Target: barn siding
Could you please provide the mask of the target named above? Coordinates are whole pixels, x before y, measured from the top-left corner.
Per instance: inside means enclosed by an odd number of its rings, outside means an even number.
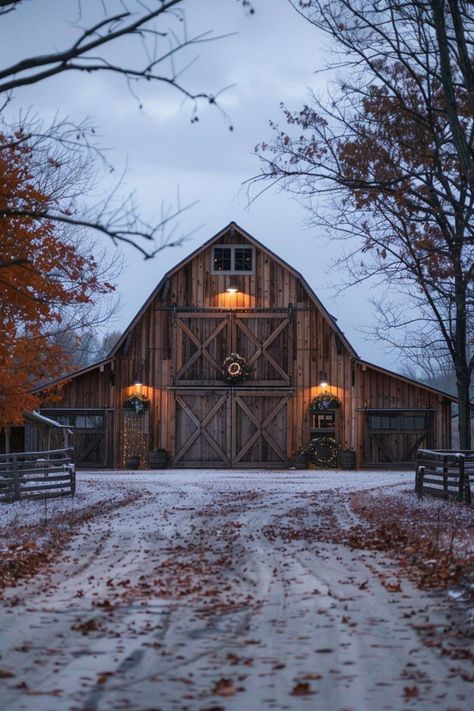
[[[136,375],[144,385],[141,390],[151,401],[146,448],[162,447],[169,451],[174,450],[174,381],[179,354],[176,350],[175,312],[184,309],[218,309],[227,312],[237,309],[280,309],[290,314],[291,360],[290,375],[293,392],[289,405],[288,457],[296,448],[308,444],[310,437],[310,402],[321,390],[318,383],[320,371],[327,371],[330,388],[344,403],[336,421],[336,436],[340,444],[355,447],[359,464],[366,460],[366,428],[364,408],[434,408],[436,412],[436,439],[442,447],[450,443],[449,402],[437,394],[404,380],[360,364],[349,350],[331,319],[322,311],[297,274],[261,247],[251,242],[255,249],[255,275],[211,275],[211,244],[169,275],[120,346],[112,362],[74,377],[64,385],[61,400],[50,404],[54,407],[95,408],[112,408],[114,412],[113,463],[123,467],[123,400],[135,389],[131,385]],[[231,229],[213,244],[243,244],[247,239],[237,230]],[[240,291],[234,296],[225,292],[230,285],[236,285]],[[248,381],[244,384],[246,389],[252,384]]]

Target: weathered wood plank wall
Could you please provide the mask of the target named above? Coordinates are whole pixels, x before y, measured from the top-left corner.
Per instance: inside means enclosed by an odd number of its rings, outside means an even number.
[[[322,311],[296,274],[263,249],[255,246],[255,273],[248,275],[211,274],[212,245],[169,275],[121,345],[113,362],[72,379],[65,385],[61,402],[52,403],[53,407],[114,408],[114,465],[123,466],[123,426],[122,403],[135,388],[132,384],[137,377],[143,385],[140,389],[151,401],[146,448],[161,447],[175,452],[175,397],[176,375],[184,359],[183,338],[175,313],[194,310],[199,313],[214,309],[227,313],[243,310],[273,309],[287,312],[290,320],[288,336],[272,346],[281,363],[288,361],[291,394],[288,411],[288,454],[309,442],[311,420],[308,408],[313,397],[320,392],[319,371],[327,372],[330,391],[338,395],[343,404],[336,426],[336,437],[341,445],[355,446],[359,464],[374,456],[367,448],[366,419],[363,408],[432,408],[436,410],[436,444],[440,447],[449,446],[449,402],[429,391],[358,363],[342,340],[334,323]],[[239,233],[227,232],[216,244],[245,244],[245,238]],[[236,286],[237,294],[226,293],[228,286]],[[194,348],[188,344],[188,358]],[[245,389],[251,388],[251,380],[245,383]],[[216,357],[221,355],[216,344]],[[196,387],[204,384],[196,380]]]

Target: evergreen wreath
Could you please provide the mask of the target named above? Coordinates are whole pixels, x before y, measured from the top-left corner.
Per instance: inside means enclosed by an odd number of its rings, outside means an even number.
[[[240,383],[246,380],[250,375],[251,371],[245,358],[244,358],[237,353],[230,353],[224,360],[221,367],[222,377],[225,382],[232,385]]]
[[[326,412],[324,411],[339,409],[342,404],[341,400],[335,395],[331,393],[321,393],[314,398],[311,403],[310,408],[311,412]]]
[[[333,438],[326,435],[327,436],[317,437],[313,438],[307,448],[310,462],[317,467],[324,468],[334,468],[338,466],[338,462],[339,446]]]
[[[150,407],[150,400],[142,393],[137,392],[133,393],[124,401],[123,406],[126,409],[130,409],[135,411],[135,413],[140,414]]]

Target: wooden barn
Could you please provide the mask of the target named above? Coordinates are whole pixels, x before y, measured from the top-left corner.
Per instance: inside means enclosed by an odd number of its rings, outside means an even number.
[[[329,313],[300,274],[236,224],[231,223],[165,275],[106,359],[69,376],[62,390],[62,400],[43,404],[41,413],[75,429],[76,464],[83,467],[123,467],[128,457],[138,455],[146,468],[149,450],[162,448],[168,451],[170,466],[183,468],[224,467],[237,468],[288,467],[296,448],[305,447],[314,435],[331,434],[343,448],[354,448],[358,466],[392,466],[413,461],[418,447],[448,448],[451,443],[451,396],[360,359]],[[320,393],[337,395],[339,407],[322,412],[311,412],[310,405]]]

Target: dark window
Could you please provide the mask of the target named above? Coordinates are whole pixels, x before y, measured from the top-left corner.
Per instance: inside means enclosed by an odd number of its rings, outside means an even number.
[[[48,416],[59,424],[69,426],[74,424],[74,418],[68,415],[54,415],[54,413],[48,413],[47,417]],[[43,413],[41,414],[44,414],[44,410]]]
[[[369,429],[372,431],[399,431],[403,432],[414,431],[423,431],[426,427],[426,418],[424,414],[399,413],[389,414],[382,413],[378,414],[369,414]]]
[[[238,271],[245,272],[251,272],[253,269],[253,252],[252,248],[239,247],[235,248],[234,255],[234,269],[237,273]]]
[[[75,427],[82,429],[104,429],[104,419],[102,415],[79,415],[75,417]]]
[[[62,425],[66,425],[74,427],[78,429],[105,429],[105,421],[104,414],[96,411],[88,412],[73,412],[65,413],[64,411],[56,413],[53,409],[48,410],[42,410],[41,413]]]
[[[426,425],[425,421],[425,417],[422,415],[404,415],[402,419],[401,425],[401,429],[405,431],[417,431],[425,429]]]
[[[232,267],[231,262],[232,250],[228,247],[214,247],[213,267],[213,271],[217,272],[224,271],[231,271]]]

